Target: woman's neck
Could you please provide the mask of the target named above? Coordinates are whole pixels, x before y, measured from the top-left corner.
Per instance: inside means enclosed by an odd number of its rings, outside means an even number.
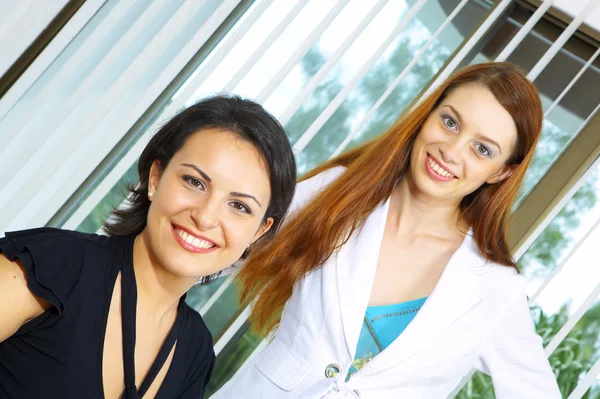
[[[459,239],[463,237],[467,227],[460,217],[460,203],[432,198],[425,195],[415,186],[407,171],[406,176],[397,185],[392,193],[390,207],[390,215],[397,231],[398,235],[422,236],[422,235],[451,240]]]
[[[176,311],[181,297],[195,284],[196,279],[182,277],[171,273],[161,265],[152,252],[143,233],[136,237],[133,248],[133,264],[137,288],[138,302],[138,309],[147,311],[152,313],[156,317],[158,321]],[[140,309],[140,303],[143,308],[145,309]]]

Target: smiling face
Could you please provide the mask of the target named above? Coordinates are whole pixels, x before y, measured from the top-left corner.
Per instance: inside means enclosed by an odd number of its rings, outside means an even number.
[[[437,108],[432,111],[423,125],[416,139],[411,152],[410,167],[410,177],[420,192],[430,197],[459,203],[467,195],[473,192],[485,183],[492,184],[500,182],[510,176],[513,167],[507,164],[516,146],[517,140],[517,129],[511,116],[488,89],[483,86],[469,84],[461,86],[450,92]]]
[[[143,240],[157,262],[171,273],[179,276],[198,278],[215,273],[232,264],[239,259],[247,247],[269,229],[273,221],[271,217],[263,222],[271,195],[269,175],[261,156],[253,145],[231,132],[212,129],[207,129],[192,135],[171,160],[163,171],[155,161],[150,172],[149,189],[151,201],[146,227],[142,233]]]

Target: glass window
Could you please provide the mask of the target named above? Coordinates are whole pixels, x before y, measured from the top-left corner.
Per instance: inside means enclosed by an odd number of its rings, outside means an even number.
[[[548,169],[565,148],[600,103],[600,69],[600,59],[597,58],[557,104],[552,105],[599,47],[574,35],[548,64],[534,82],[540,94],[546,115],[542,134],[533,159],[522,186],[521,200]],[[563,32],[563,28],[557,26],[542,18],[514,50],[507,60],[521,67],[524,71],[529,72]],[[475,63],[494,60],[531,16],[534,11],[515,4],[509,16],[494,32],[490,37],[485,38],[485,44],[479,53],[471,61]]]
[[[234,345],[224,349],[218,357],[215,367],[215,371],[212,376],[207,387],[206,393],[206,397],[209,397],[221,388],[240,368],[247,360],[250,355],[252,354],[262,341],[261,337],[252,333],[249,328],[245,332]]]
[[[0,53],[2,56],[0,59],[0,77],[5,74],[16,60],[23,54],[67,3],[67,0],[57,0],[49,2],[45,2],[37,0],[22,0],[18,1],[4,1],[0,2],[0,15],[2,15],[2,24],[0,28]]]
[[[89,233],[97,233],[108,218],[113,210],[119,207],[129,193],[128,188],[135,184],[139,181],[137,170],[137,164],[133,164],[118,182],[106,195],[76,229],[78,231]]]
[[[590,388],[587,394],[588,395],[587,399],[600,399],[600,376],[598,376]]]
[[[206,41],[234,6],[232,2],[225,3],[215,0],[203,2],[187,2],[180,0],[161,2],[108,0],[103,5],[6,113],[0,116],[0,167],[3,172],[0,176],[0,230],[22,229],[46,224],[96,168],[193,55]]]
[[[600,242],[599,230],[596,225],[600,219],[600,171],[597,167],[589,175],[584,183],[520,259],[518,263],[521,270],[528,280],[528,294],[532,295],[559,264],[564,263],[560,273],[544,291],[550,300],[559,298],[550,292],[563,292],[573,294],[586,290],[573,290],[575,279],[589,276],[590,261],[589,252],[581,252],[586,245],[581,245],[571,257],[566,258],[579,243],[585,238],[584,244],[594,242]],[[591,278],[588,283],[593,283],[595,279]],[[592,235],[586,237],[592,228]],[[555,290],[552,284],[558,284]],[[591,237],[596,237],[595,241]]]
[[[560,345],[549,358],[551,366],[555,373],[563,397],[568,397],[580,381],[600,357],[600,345],[598,345],[598,338],[600,331],[600,296],[572,329]],[[549,315],[543,313],[542,309],[536,309],[540,313],[537,319],[538,332],[548,333],[544,338],[556,335],[560,326],[565,324],[569,314],[569,305],[564,305],[558,312]]]
[[[367,122],[362,126],[356,126],[396,78],[421,49],[456,6],[458,1],[429,2],[419,11],[416,17],[389,47],[320,130],[316,136],[298,156],[299,174],[303,173],[329,158],[347,136],[355,130],[360,129],[350,144],[349,148],[369,140],[386,130],[415,98],[421,90],[445,63],[448,58],[464,39],[456,25],[463,24],[462,28],[468,32],[474,28],[484,15],[487,10],[478,3],[469,3],[462,9],[453,22],[445,28],[417,63],[408,73]],[[350,49],[355,51],[342,59],[340,64],[315,91],[311,97],[294,115],[285,126],[293,142],[301,136],[348,82],[360,64],[359,60],[366,57],[365,50],[375,46],[358,42]],[[302,61],[301,66],[307,79],[328,56],[323,45],[312,49]],[[388,19],[392,14],[399,20],[404,14],[407,8],[401,8],[401,1],[393,4],[400,9],[394,13],[386,13]],[[376,29],[384,22],[374,21]],[[388,21],[384,21],[386,26],[392,24]]]
[[[537,332],[543,337],[545,347],[551,341],[567,321],[600,285],[600,270],[597,266],[597,245],[600,240],[600,197],[600,165],[587,176],[582,186],[552,221],[519,261],[519,267],[528,280],[527,294],[533,302],[531,309]],[[562,393],[566,398],[584,375],[600,357],[600,346],[597,339],[600,334],[600,301],[592,297],[595,301],[585,312],[581,318],[550,357],[550,362],[559,384]],[[456,397],[461,399],[493,397],[493,388],[489,377],[481,373],[476,373],[474,377]],[[558,264],[562,266],[560,270],[541,292],[537,292]]]

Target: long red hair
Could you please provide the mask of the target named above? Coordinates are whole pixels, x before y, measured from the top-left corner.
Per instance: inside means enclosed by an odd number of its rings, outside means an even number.
[[[397,180],[409,167],[411,148],[421,127],[429,115],[450,92],[461,85],[475,84],[487,87],[512,117],[516,125],[518,136],[516,148],[508,163],[515,166],[512,175],[502,182],[490,185],[486,184],[464,198],[460,206],[463,219],[472,228],[478,249],[487,260],[511,267],[517,268],[507,244],[506,233],[509,212],[530,161],[543,125],[543,108],[538,94],[534,86],[517,67],[509,63],[484,63],[465,67],[457,72],[428,96],[398,119],[388,131],[371,141],[324,163],[303,177],[303,180],[336,166],[345,166],[346,171],[305,206],[289,218],[275,238],[252,253],[237,277],[240,289],[240,301],[245,304],[256,298],[251,315],[252,329],[266,335],[277,327],[285,303],[291,296],[294,284],[329,259],[334,252],[342,246],[378,205],[389,198]]]

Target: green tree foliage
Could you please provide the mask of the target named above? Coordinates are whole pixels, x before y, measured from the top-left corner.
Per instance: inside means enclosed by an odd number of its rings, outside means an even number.
[[[550,363],[556,377],[561,393],[564,398],[568,397],[579,381],[600,357],[600,343],[598,343],[598,333],[600,329],[600,301],[589,309],[549,358]],[[538,334],[543,338],[543,343],[545,347],[565,324],[571,314],[568,305],[564,305],[557,313],[550,315],[545,313],[538,307],[532,308],[532,314]],[[456,399],[495,399],[491,378],[482,373],[478,372],[473,377],[456,397]],[[587,392],[582,398],[586,399],[600,399],[600,389],[594,389]]]
[[[556,267],[557,263],[572,240],[571,235],[579,225],[581,219],[596,203],[598,199],[598,173],[594,172],[576,193],[519,261],[519,267],[530,276],[544,277]],[[556,156],[562,151],[573,136],[561,130],[550,121],[546,120],[544,126],[544,130],[522,188],[523,195],[536,184],[551,165]]]
[[[329,158],[338,146],[353,129],[352,124],[371,108],[429,38],[422,33],[423,26],[418,21],[411,24],[408,30],[373,68],[367,73],[358,86],[336,111],[309,144],[298,156],[299,174],[304,173]],[[438,43],[434,43],[430,49],[383,103],[350,145],[354,146],[376,136],[387,129],[442,66],[451,53]],[[330,73],[322,84],[318,86],[311,97],[293,116],[285,126],[292,142],[296,141],[310,126],[341,90],[344,84],[341,79],[341,70],[337,69]],[[316,45],[307,54],[301,62],[307,80],[314,75],[325,61],[325,57]]]
[[[105,196],[88,216],[84,220],[78,227],[77,231],[89,233],[95,233],[99,230],[115,208],[119,207],[127,196],[128,194],[128,187],[138,182],[137,163],[136,163],[129,168],[129,169]]]

